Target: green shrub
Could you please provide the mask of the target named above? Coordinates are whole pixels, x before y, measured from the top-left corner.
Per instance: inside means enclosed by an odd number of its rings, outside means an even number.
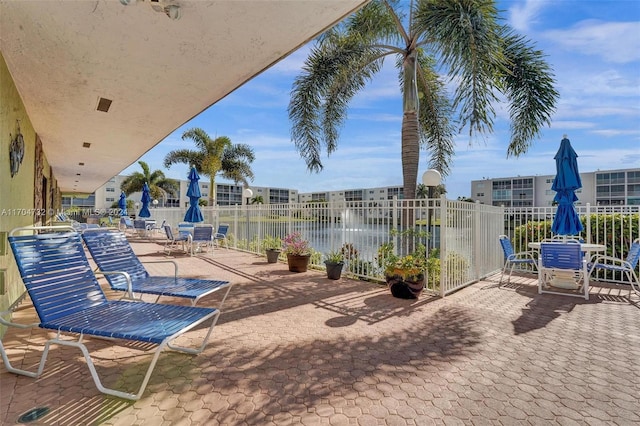
[[[639,230],[640,216],[637,214],[590,214],[589,218],[591,238],[591,242],[607,245],[607,255],[623,258],[627,255],[626,251],[629,247],[632,241],[633,237],[640,234]],[[551,226],[552,228],[552,220],[544,221],[530,221],[525,224],[515,228],[512,243],[516,252],[523,251],[528,251],[528,242],[537,242],[552,237]],[[586,239],[587,231],[587,216],[582,216],[580,219],[584,228],[581,234],[582,238]],[[622,248],[623,252],[613,252]]]

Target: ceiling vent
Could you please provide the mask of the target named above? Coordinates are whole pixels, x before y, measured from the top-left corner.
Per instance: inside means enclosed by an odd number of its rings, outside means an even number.
[[[100,97],[98,102],[97,109],[99,111],[104,112],[108,112],[112,102],[112,100]]]

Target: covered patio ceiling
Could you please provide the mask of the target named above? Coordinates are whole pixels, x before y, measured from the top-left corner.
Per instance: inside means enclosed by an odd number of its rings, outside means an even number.
[[[0,0],[0,48],[35,130],[43,142],[43,148],[63,193],[90,193],[127,167],[181,125],[361,6],[369,0],[174,0],[170,1],[142,0],[26,1]]]

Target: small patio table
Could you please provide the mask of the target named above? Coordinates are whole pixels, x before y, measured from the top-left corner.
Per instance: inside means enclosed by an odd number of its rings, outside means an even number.
[[[587,256],[590,256],[591,252],[604,252],[606,249],[606,245],[589,243],[580,243],[581,251],[586,253]],[[541,242],[531,242],[527,244],[530,249],[540,250]],[[557,241],[561,244],[565,242]],[[570,241],[568,244],[572,244]]]

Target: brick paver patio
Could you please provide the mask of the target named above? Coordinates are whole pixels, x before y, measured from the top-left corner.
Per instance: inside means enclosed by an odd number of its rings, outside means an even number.
[[[383,285],[353,280],[328,281],[323,272],[289,273],[285,264],[266,264],[266,258],[219,248],[210,256],[176,256],[182,275],[223,278],[235,282],[205,353],[195,356],[164,352],[141,400],[133,402],[103,396],[95,387],[78,349],[53,346],[43,375],[36,379],[0,372],[0,424],[15,424],[21,414],[35,407],[49,407],[49,413],[30,424],[185,425],[193,424],[254,425],[299,425],[560,424],[640,424],[640,303],[630,304],[616,289],[595,288],[590,300],[554,295],[537,295],[534,280],[516,276],[510,289],[497,289],[495,278],[475,284],[444,299],[426,296],[415,302],[392,298]],[[136,390],[151,357],[142,345],[128,344],[114,346],[110,341],[86,339],[105,385]],[[38,361],[46,331],[11,330],[3,340],[17,363],[23,352],[12,348],[32,342],[24,365],[31,368]],[[133,248],[145,259],[163,258],[156,243],[136,242]],[[35,318],[32,307],[26,302],[15,316],[26,320]],[[219,299],[214,295],[199,304],[215,306]],[[168,273],[170,268],[156,264],[150,271]],[[175,299],[166,302],[185,303]]]

